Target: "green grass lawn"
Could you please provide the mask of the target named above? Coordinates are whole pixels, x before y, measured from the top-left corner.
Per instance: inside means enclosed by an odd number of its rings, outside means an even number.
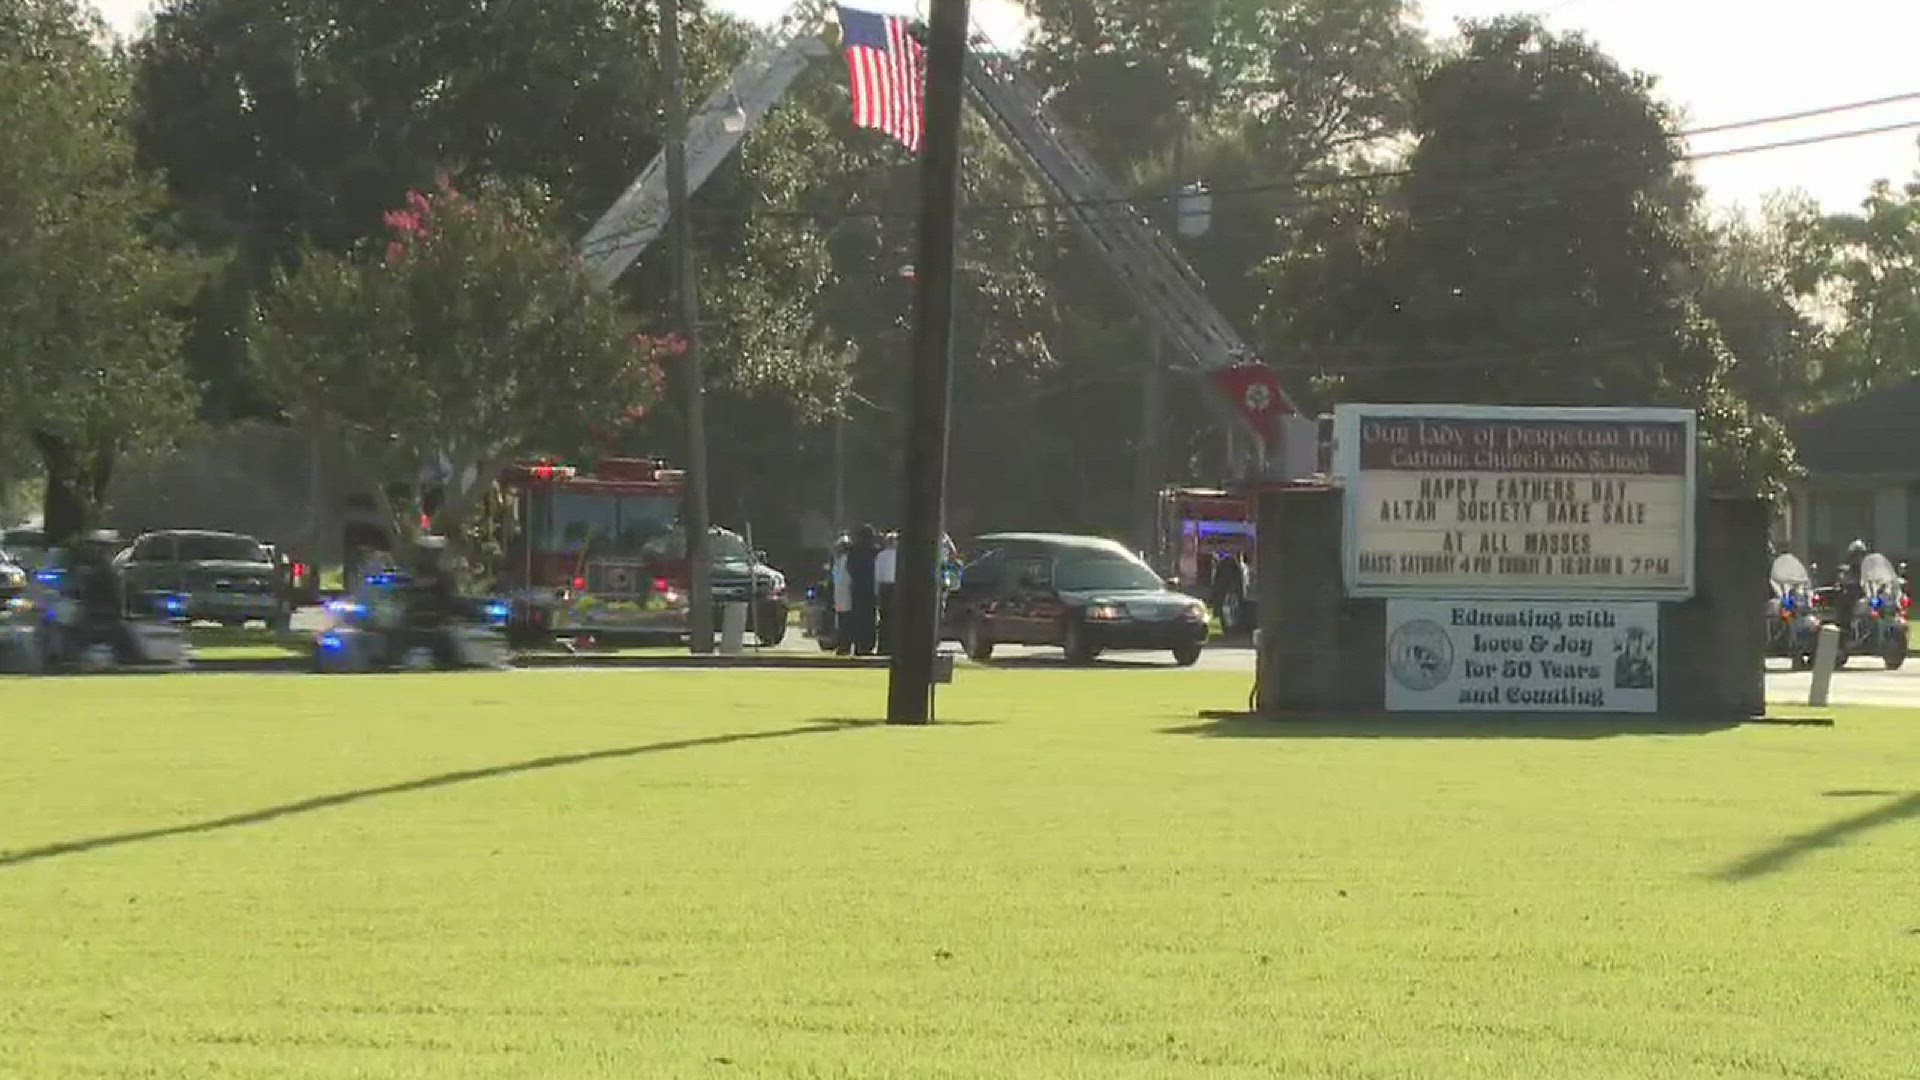
[[[1834,710],[1835,728],[1760,726],[1662,735],[1602,724],[1277,724],[1196,720],[1245,699],[1245,678],[1199,672],[965,672],[942,700],[943,725],[920,730],[872,726],[884,685],[875,673],[538,673],[350,679],[215,676],[0,682],[0,1077],[1244,1077],[1459,1078],[1911,1077],[1920,1051],[1920,714]]]

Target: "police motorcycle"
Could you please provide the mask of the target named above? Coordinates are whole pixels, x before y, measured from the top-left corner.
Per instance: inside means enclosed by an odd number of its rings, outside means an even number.
[[[436,575],[451,574],[442,543],[422,545],[426,557],[405,568],[381,557],[363,566],[348,595],[323,605],[324,624],[314,635],[313,667],[319,673],[358,673],[400,670],[404,671],[502,669],[510,666],[505,632],[511,606],[501,599],[478,599],[453,593],[450,579],[435,581]]]
[[[1782,554],[1775,559],[1770,572],[1770,594],[1767,613],[1768,655],[1790,658],[1796,671],[1811,667],[1821,621],[1815,607],[1811,576],[1806,566],[1792,554]]]
[[[1843,569],[1841,581],[1818,592],[1823,623],[1837,625],[1841,632],[1836,667],[1843,667],[1853,655],[1879,656],[1889,670],[1897,670],[1904,664],[1908,650],[1910,596],[1899,572],[1884,555],[1872,552],[1859,561],[1857,570]]]
[[[110,563],[109,548],[117,542],[110,534],[96,534],[88,539],[89,552],[56,551],[44,566],[33,572],[20,592],[0,603],[0,673],[21,674],[129,671],[166,672],[186,669],[191,655],[183,628],[187,601],[178,594],[157,591],[125,596]]]

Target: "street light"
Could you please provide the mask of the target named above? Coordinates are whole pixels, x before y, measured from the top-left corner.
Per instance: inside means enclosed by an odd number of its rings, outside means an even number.
[[[1177,230],[1184,239],[1195,239],[1204,236],[1210,231],[1213,200],[1211,194],[1203,183],[1193,182],[1181,187],[1176,198]]]

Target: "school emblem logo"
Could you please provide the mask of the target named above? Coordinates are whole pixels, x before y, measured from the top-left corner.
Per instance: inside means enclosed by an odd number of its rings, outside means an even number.
[[[1395,630],[1388,642],[1388,663],[1390,675],[1404,688],[1413,692],[1428,692],[1444,684],[1452,676],[1455,660],[1453,643],[1443,628],[1433,621],[1421,619],[1405,623]]]

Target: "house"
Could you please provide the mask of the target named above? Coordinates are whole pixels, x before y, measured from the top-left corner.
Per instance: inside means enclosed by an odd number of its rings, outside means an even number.
[[[1851,540],[1860,539],[1898,562],[1920,557],[1920,440],[1916,440],[1916,426],[1920,426],[1920,380],[1868,394],[1859,400],[1809,413],[1788,422],[1806,476],[1794,484],[1780,536],[1781,549],[1831,568]]]

